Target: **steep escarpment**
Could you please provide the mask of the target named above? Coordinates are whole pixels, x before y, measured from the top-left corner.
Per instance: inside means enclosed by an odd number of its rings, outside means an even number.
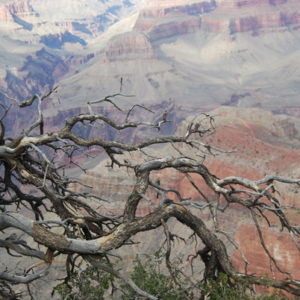
[[[32,17],[33,16],[37,16],[37,14],[34,10],[30,3],[30,0],[26,0],[28,1],[16,1],[5,4],[5,2],[0,5],[0,24],[5,24],[14,23],[14,22],[21,25],[24,18]],[[23,21],[25,25],[25,23],[27,22]]]
[[[178,35],[194,32],[201,27],[201,20],[199,16],[205,13],[209,13],[215,9],[215,1],[197,1],[191,4],[180,1],[148,1],[148,5],[139,12],[139,16],[137,20],[134,28],[140,31],[147,32],[152,41],[156,41],[165,38],[174,37]]]
[[[287,27],[296,30],[300,24],[299,7],[299,2],[292,0],[288,1],[282,0],[276,1],[267,0],[261,1],[255,0],[239,1],[223,0],[221,1],[193,1],[192,3],[180,1],[149,1],[145,8],[140,11],[138,19],[135,26],[137,30],[148,32],[152,39],[155,40],[192,32],[198,29],[210,32],[222,32],[227,29],[231,34],[245,32],[252,32],[256,34],[259,32],[280,31]]]
[[[126,60],[143,59],[151,59],[156,58],[150,42],[145,34],[137,32],[131,32],[116,36],[109,41],[105,52],[106,58],[110,61]]]
[[[267,0],[263,1],[250,0],[246,1],[220,1],[217,6],[216,10],[210,15],[203,16],[202,21],[203,30],[221,32],[224,30],[228,30],[232,34],[240,32],[251,32],[255,34],[278,31],[287,30],[287,25],[289,30],[293,29],[297,30],[300,22],[299,5],[296,1],[271,1]]]
[[[27,57],[44,47],[46,51],[63,59],[65,64],[70,66],[61,85],[66,91],[63,96],[70,102],[69,106],[81,105],[85,98],[101,97],[119,89],[120,78],[123,78],[123,93],[135,95],[142,101],[152,103],[170,99],[177,101],[187,101],[191,104],[210,109],[224,103],[234,94],[249,94],[238,105],[267,107],[274,112],[285,112],[281,105],[283,96],[290,109],[285,111],[297,115],[293,108],[297,107],[298,91],[299,87],[296,83],[299,75],[298,60],[299,39],[298,20],[299,2],[293,0],[285,1],[229,1],[148,1],[139,9],[137,14],[124,18],[118,23],[117,18],[131,6],[125,1],[118,9],[113,0],[101,4],[91,0],[89,7],[76,0],[53,15],[53,19],[47,17],[46,11],[53,12],[54,3],[33,1],[28,1],[28,12],[18,12],[19,18],[33,26],[31,31],[17,24],[12,29],[7,25],[3,37],[5,44],[16,49],[14,53],[4,49],[5,62],[0,60],[0,77],[5,78],[8,71],[22,81],[24,76],[20,71],[27,63]],[[3,5],[15,4],[19,1],[5,1]],[[59,8],[66,3],[56,1]],[[114,16],[109,20],[103,14]],[[37,12],[39,16],[32,15],[32,11]],[[16,61],[16,52],[21,53]],[[51,78],[47,85],[52,86]],[[77,92],[72,95],[75,86]],[[131,1],[132,6],[138,3]],[[109,31],[104,30],[110,25]],[[10,96],[15,92],[10,90]],[[100,14],[100,5],[103,10]]]
[[[198,16],[213,11],[215,8],[215,1],[199,1],[190,4],[180,1],[175,2],[169,1],[157,1],[153,2],[149,1],[148,5],[139,12],[139,17],[136,22],[135,29],[140,31],[147,32],[152,40],[157,40],[191,32],[193,32],[200,27],[201,22]]]

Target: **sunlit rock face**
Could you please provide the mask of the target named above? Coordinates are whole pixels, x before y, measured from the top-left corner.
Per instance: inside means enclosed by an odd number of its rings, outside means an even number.
[[[2,1],[1,5],[0,6],[0,24],[5,24],[22,22],[20,20],[26,18],[35,17],[38,15],[37,14],[34,10],[30,4],[30,0],[26,1]]]
[[[203,23],[204,29],[214,31],[219,31],[227,29],[230,33],[245,32],[251,31],[255,34],[279,31],[283,30],[283,27],[288,26],[295,30],[298,29],[299,21],[299,3],[296,1],[290,1],[282,0],[276,1],[266,0],[262,1],[252,0],[246,1],[219,1],[217,8],[212,15],[203,18]]]
[[[109,41],[106,50],[106,58],[110,61],[134,60],[139,58],[146,59],[151,59],[156,58],[150,42],[145,34],[137,32],[124,33],[126,34],[116,36]]]
[[[292,0],[265,0],[261,1],[255,0],[239,1],[224,0],[220,1],[149,1],[147,6],[140,11],[136,26],[138,30],[149,31],[157,26],[156,31],[167,31],[166,27],[174,28],[174,23],[176,23],[177,30],[173,31],[173,35],[191,32],[195,30],[195,22],[203,31],[221,32],[225,30],[229,30],[231,34],[252,31],[256,34],[270,30],[282,30],[281,27],[288,26],[292,26],[295,30],[300,22],[299,13],[299,2]],[[187,20],[189,18],[198,20],[193,22]],[[165,25],[160,29],[161,23]],[[185,21],[180,20],[185,16]],[[159,34],[156,38],[160,38]]]

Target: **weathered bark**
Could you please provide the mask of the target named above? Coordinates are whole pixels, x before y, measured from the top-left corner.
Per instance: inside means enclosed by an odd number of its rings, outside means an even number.
[[[300,283],[294,278],[279,280],[240,274],[233,268],[224,243],[218,236],[219,231],[218,213],[230,208],[230,203],[238,203],[251,212],[252,219],[260,236],[262,246],[277,269],[282,272],[265,244],[256,215],[260,214],[267,220],[265,210],[279,221],[283,229],[287,229],[292,239],[300,252],[299,242],[300,234],[299,227],[291,225],[274,186],[275,182],[300,185],[300,179],[289,179],[278,176],[267,176],[260,180],[252,181],[246,178],[231,176],[219,179],[207,169],[204,158],[198,153],[207,155],[220,150],[205,143],[205,137],[215,132],[212,118],[205,114],[192,120],[187,126],[186,132],[180,136],[160,136],[158,131],[167,121],[167,110],[163,114],[161,120],[156,123],[140,122],[129,122],[130,114],[135,107],[151,111],[140,105],[135,105],[125,112],[113,101],[114,95],[88,103],[88,114],[75,115],[71,120],[67,120],[64,127],[54,132],[44,132],[45,125],[40,103],[50,94],[43,97],[33,96],[30,100],[22,102],[19,107],[30,106],[34,101],[38,101],[38,118],[24,130],[22,134],[12,139],[6,136],[4,119],[10,110],[1,104],[0,108],[3,112],[0,118],[0,211],[0,230],[15,228],[32,237],[39,248],[40,244],[48,248],[46,253],[28,246],[23,240],[12,238],[0,240],[0,248],[37,258],[43,261],[46,267],[28,276],[13,275],[7,272],[0,272],[0,279],[17,283],[27,283],[46,275],[56,253],[78,254],[100,268],[105,269],[90,257],[110,255],[117,255],[113,252],[127,243],[138,233],[153,230],[163,225],[168,239],[167,222],[171,217],[190,228],[195,235],[202,241],[204,248],[198,252],[205,266],[204,278],[217,278],[222,271],[234,282],[238,277],[247,279],[250,283],[273,286],[298,296],[300,292]],[[97,146],[103,150],[111,161],[111,167],[115,165],[133,170],[135,175],[135,185],[130,195],[126,198],[124,212],[108,215],[88,205],[89,198],[97,199],[105,204],[108,200],[103,197],[85,193],[75,192],[72,188],[75,182],[64,176],[60,169],[61,165],[56,162],[55,155],[57,151],[64,153],[64,158],[72,159],[75,151],[82,151],[91,146]],[[74,126],[94,126],[98,120],[116,130],[146,126],[154,129],[153,138],[133,144],[117,141],[106,140],[100,137],[90,138],[79,136],[73,132]],[[149,179],[152,173],[165,169],[173,169],[187,177],[206,204],[199,203],[180,194],[176,187],[172,188],[162,186],[159,181],[153,182]],[[92,105],[108,102],[124,116],[125,122],[120,124],[105,115],[93,113]],[[152,192],[162,199],[153,212],[141,217],[136,216],[138,206],[143,197],[151,202]],[[172,145],[177,154],[167,157],[151,157],[145,152],[147,148],[159,144]],[[189,205],[201,209],[208,207],[214,224],[212,228],[189,210]],[[156,300],[156,297],[140,290],[130,279],[115,270],[107,268],[105,270],[125,281],[139,294]],[[205,183],[216,196],[216,200],[211,201],[203,193],[197,182],[192,179],[191,173],[202,177]],[[23,206],[30,207],[35,219],[24,216],[19,208]],[[172,274],[170,256],[172,244],[169,239],[166,258],[168,268]],[[44,220],[45,211],[54,212],[57,216],[56,220]],[[59,234],[52,232],[52,225],[63,227],[65,233]],[[171,200],[168,193],[173,193],[178,201]],[[128,153],[136,154],[137,160],[129,157]],[[182,150],[185,146],[188,150],[188,157]],[[24,187],[34,190],[29,195]],[[220,198],[227,203],[220,207]],[[12,213],[13,206],[19,210]],[[232,237],[225,235],[232,243]],[[80,215],[81,209],[86,215]]]

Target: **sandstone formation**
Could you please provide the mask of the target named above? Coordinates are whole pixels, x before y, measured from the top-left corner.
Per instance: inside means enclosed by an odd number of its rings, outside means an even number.
[[[229,30],[231,34],[242,32],[251,32],[254,34],[259,34],[263,32],[267,32],[287,30],[286,26],[290,29],[298,30],[299,20],[298,5],[297,1],[261,1],[252,0],[248,1],[222,1],[214,12],[209,16],[203,16],[203,29],[210,31],[218,31]]]
[[[172,26],[173,23],[177,23],[179,28],[181,23],[183,28],[188,26],[184,25],[187,21],[189,16],[194,16],[201,15],[205,13],[209,13],[215,9],[215,5],[214,1],[196,1],[196,3],[189,4],[184,1],[180,1],[176,2],[172,1],[149,1],[149,5],[147,6],[139,12],[139,17],[137,20],[135,27],[137,30],[149,32],[153,27],[160,25],[160,22],[166,25]],[[188,33],[184,29],[180,29],[178,33],[182,30],[184,31],[181,33]],[[187,19],[182,22],[181,19],[185,19],[183,18]],[[199,23],[199,17],[196,23]]]
[[[287,1],[283,0],[277,1],[266,0],[262,1],[253,0],[241,1],[221,0],[223,1],[190,1],[193,3],[182,1],[149,1],[148,6],[141,10],[135,28],[139,30],[149,32],[149,34],[154,40],[182,34],[192,32],[197,28],[210,32],[222,32],[227,30],[232,34],[240,32],[252,32],[256,34],[259,32],[285,30],[281,27],[289,26],[289,29],[297,29],[300,22],[299,13],[299,3],[294,0]],[[171,36],[168,34],[168,30],[173,31]],[[174,29],[174,22],[177,26]]]
[[[126,60],[132,60],[141,58],[144,59],[151,59],[155,58],[155,55],[151,45],[146,35],[142,33],[137,33],[131,32],[133,33],[127,33],[115,37],[110,40],[106,48],[106,57],[109,61]]]
[[[22,1],[8,2],[6,5],[5,3],[0,5],[0,24],[4,24],[11,23],[15,22],[15,18],[25,19],[32,16],[36,16],[36,12],[35,12],[30,4],[30,0],[26,0],[28,1]]]

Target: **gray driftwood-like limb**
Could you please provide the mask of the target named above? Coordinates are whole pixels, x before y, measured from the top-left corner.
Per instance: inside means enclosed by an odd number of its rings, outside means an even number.
[[[172,265],[170,261],[171,249],[171,242],[170,233],[167,224],[163,221],[165,220],[161,220],[164,230],[164,231],[166,238],[166,243],[167,247],[165,257],[166,265],[168,269],[170,274],[173,281],[177,286],[182,287],[176,278],[176,277],[173,271]]]
[[[42,260],[46,260],[45,254],[41,251],[33,249],[26,244],[22,243],[18,242],[20,241],[1,240],[0,241],[0,248],[6,248],[7,250],[9,249],[15,251],[15,252],[24,256],[34,257],[38,258]]]
[[[28,275],[23,275],[25,276],[12,274],[11,273],[3,271],[0,271],[0,279],[10,282],[15,283],[19,283],[26,284],[45,276],[48,272],[50,268],[50,265],[47,265],[47,266],[40,270],[35,273]]]

